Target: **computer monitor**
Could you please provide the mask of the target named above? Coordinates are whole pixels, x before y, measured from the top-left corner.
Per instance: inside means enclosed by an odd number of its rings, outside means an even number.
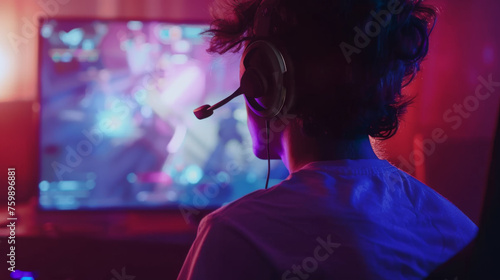
[[[160,21],[77,19],[47,19],[40,24],[40,63],[39,68],[40,92],[39,207],[44,210],[152,209],[175,208],[180,207],[215,208],[265,186],[267,162],[257,159],[253,154],[251,141],[246,124],[246,114],[243,97],[237,98],[208,119],[201,121],[196,119],[192,111],[200,105],[217,101],[233,92],[239,85],[239,54],[221,56],[207,54],[208,39],[200,33],[209,27],[205,24],[198,24]],[[288,172],[281,162],[272,162],[271,184],[287,176]]]

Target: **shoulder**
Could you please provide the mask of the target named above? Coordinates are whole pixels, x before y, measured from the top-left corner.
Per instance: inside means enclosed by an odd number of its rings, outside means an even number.
[[[205,217],[205,223],[221,223],[234,225],[239,225],[263,221],[263,217],[267,217],[274,214],[273,208],[274,209],[285,203],[287,204],[297,198],[294,198],[301,195],[295,192],[293,187],[297,182],[294,180],[287,179],[266,190],[265,189],[257,190],[219,208]]]
[[[412,204],[416,211],[421,215],[425,215],[435,226],[441,230],[445,230],[442,228],[449,228],[449,236],[466,236],[463,238],[468,239],[475,236],[477,233],[478,228],[476,224],[455,205],[437,191],[413,177],[405,172],[401,171],[403,178],[403,188],[406,196]]]
[[[248,213],[258,204],[260,199],[267,196],[270,190],[257,190],[240,198],[221,207],[211,213],[204,218],[205,223],[221,223],[228,222],[231,218],[235,218],[238,216],[244,215]]]

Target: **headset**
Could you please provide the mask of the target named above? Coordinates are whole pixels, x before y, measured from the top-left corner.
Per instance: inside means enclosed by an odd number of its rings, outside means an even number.
[[[266,120],[268,172],[265,187],[267,190],[269,181],[270,171],[269,124],[271,120],[281,114],[285,114],[293,105],[294,95],[294,86],[293,67],[290,59],[284,47],[276,40],[272,40],[272,32],[276,27],[273,23],[273,15],[276,15],[278,0],[263,0],[260,4],[255,15],[254,28],[255,39],[248,44],[243,53],[241,61],[244,72],[240,81],[240,86],[233,94],[212,106],[208,105],[204,105],[194,110],[195,116],[200,120],[210,117],[213,113],[213,111],[223,106],[236,97],[242,94],[244,95],[248,106],[256,115]]]

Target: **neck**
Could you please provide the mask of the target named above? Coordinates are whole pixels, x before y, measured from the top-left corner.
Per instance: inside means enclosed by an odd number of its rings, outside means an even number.
[[[283,150],[280,156],[287,167],[290,173],[292,173],[298,170],[308,163],[318,161],[328,161],[348,159],[378,159],[373,150],[368,136],[354,140],[346,139],[323,141],[303,135],[301,131],[292,128],[287,132],[283,134],[282,141]]]

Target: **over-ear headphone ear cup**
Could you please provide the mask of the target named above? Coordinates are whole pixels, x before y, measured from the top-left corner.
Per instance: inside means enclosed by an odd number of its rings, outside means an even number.
[[[264,118],[269,119],[278,115],[282,110],[285,105],[287,97],[287,79],[285,75],[289,70],[290,62],[285,60],[283,54],[275,45],[268,41],[258,40],[248,45],[243,54],[242,61],[245,71],[242,77],[241,87],[250,107],[255,114]],[[256,83],[261,80],[261,85],[248,85],[249,81]],[[262,93],[254,92],[258,90],[264,91]],[[251,71],[246,75],[246,70]]]
[[[256,99],[265,96],[268,91],[269,82],[266,78],[258,69],[254,68],[247,68],[244,73],[241,79],[241,83],[240,88],[248,98],[252,98]]]

